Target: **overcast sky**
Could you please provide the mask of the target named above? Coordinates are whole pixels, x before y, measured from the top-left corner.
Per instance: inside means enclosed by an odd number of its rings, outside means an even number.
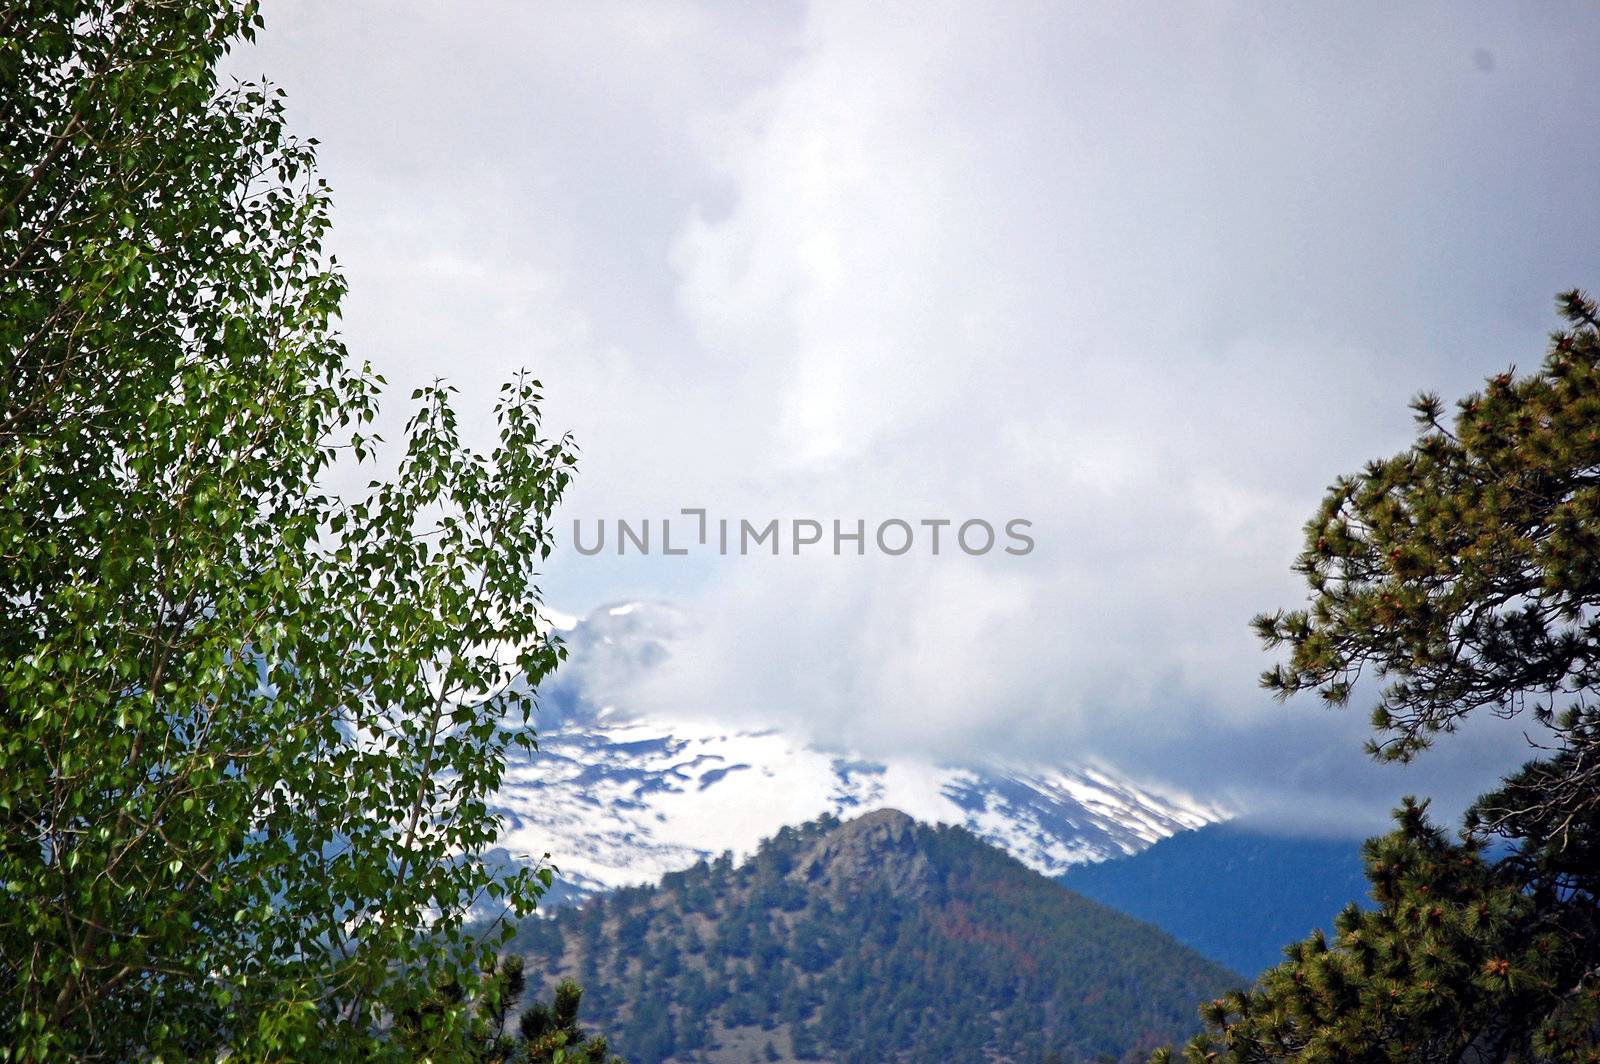
[[[1540,361],[1558,288],[1600,285],[1600,12],[1591,4],[790,5],[269,3],[262,40],[229,65],[286,87],[296,129],[317,136],[337,206],[332,245],[351,283],[345,331],[353,351],[390,376],[395,400],[439,374],[460,385],[468,412],[485,412],[497,382],[526,365],[546,383],[550,427],[574,431],[585,456],[564,520],[658,519],[690,506],[735,519],[1030,519],[1032,554],[642,558],[560,552],[540,580],[552,605],[572,613],[639,596],[683,604],[699,625],[647,693],[659,708],[784,723],[856,748],[1104,759],[1128,773],[1314,830],[1371,829],[1400,793],[1438,793],[1454,806],[1523,756],[1519,727],[1474,727],[1411,771],[1369,765],[1358,750],[1367,714],[1272,703],[1254,684],[1268,660],[1246,627],[1252,613],[1300,600],[1289,568],[1303,523],[1332,477],[1404,446],[1412,433],[1406,400],[1422,387],[1457,396],[1488,374]]]

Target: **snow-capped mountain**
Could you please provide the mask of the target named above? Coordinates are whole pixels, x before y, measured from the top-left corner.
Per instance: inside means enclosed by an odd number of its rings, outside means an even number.
[[[961,824],[1044,874],[1057,875],[1073,865],[1130,854],[1183,830],[1226,819],[1223,809],[1182,797],[1158,796],[1087,765],[1025,765],[996,761],[948,764],[913,757],[869,758],[821,748],[776,730],[752,730],[657,719],[642,707],[620,707],[611,699],[665,657],[687,628],[683,614],[666,605],[631,603],[598,610],[585,619],[560,622],[570,658],[540,689],[540,751],[511,766],[496,804],[505,821],[501,844],[518,859],[537,859],[549,852],[571,894],[651,881],[726,850],[748,854],[763,837],[828,812],[845,818],[879,807],[895,807],[924,822]]]

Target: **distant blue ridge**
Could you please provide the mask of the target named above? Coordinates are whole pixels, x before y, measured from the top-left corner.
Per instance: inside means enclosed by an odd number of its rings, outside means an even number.
[[[1330,932],[1336,915],[1352,901],[1371,907],[1361,854],[1362,840],[1294,837],[1269,833],[1246,825],[1222,823],[1182,832],[1130,857],[1077,867],[1058,878],[1071,890],[1162,928],[1183,944],[1251,978],[1283,960],[1283,947],[1320,928]]]

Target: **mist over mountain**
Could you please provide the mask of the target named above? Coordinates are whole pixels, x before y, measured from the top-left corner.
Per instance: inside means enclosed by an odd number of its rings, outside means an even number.
[[[570,660],[540,688],[540,751],[511,765],[495,804],[505,824],[500,844],[517,860],[552,854],[565,897],[647,882],[731,850],[743,856],[781,828],[828,814],[845,817],[892,805],[923,821],[959,824],[1042,873],[1056,876],[1077,865],[1135,853],[1161,839],[1226,818],[1226,809],[1183,795],[1154,793],[1094,764],[1027,764],[982,757],[956,764],[910,755],[877,758],[820,746],[779,730],[730,727],[713,720],[664,720],[626,702],[631,685],[664,657],[685,621],[680,610],[661,604],[630,603],[598,609],[586,618],[561,620]]]
[[[725,856],[664,877],[658,886],[624,888],[523,925],[513,946],[548,981],[574,977],[586,988],[585,1013],[633,1064],[744,1064],[748,1061],[830,1060],[848,1064],[939,1061],[1075,1061],[1125,1059],[1196,1029],[1195,1003],[1239,983],[1240,978],[1155,929],[1069,891],[959,827],[921,825],[897,810],[881,809],[845,823],[831,817],[781,830],[740,865]]]

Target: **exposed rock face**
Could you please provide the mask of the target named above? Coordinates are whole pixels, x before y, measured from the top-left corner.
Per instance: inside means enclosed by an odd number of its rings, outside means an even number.
[[[906,814],[894,809],[879,809],[848,822],[822,838],[798,866],[797,875],[812,886],[844,893],[867,888],[888,890],[902,896],[920,896],[926,893],[933,871],[927,855],[916,839],[916,822]]]

